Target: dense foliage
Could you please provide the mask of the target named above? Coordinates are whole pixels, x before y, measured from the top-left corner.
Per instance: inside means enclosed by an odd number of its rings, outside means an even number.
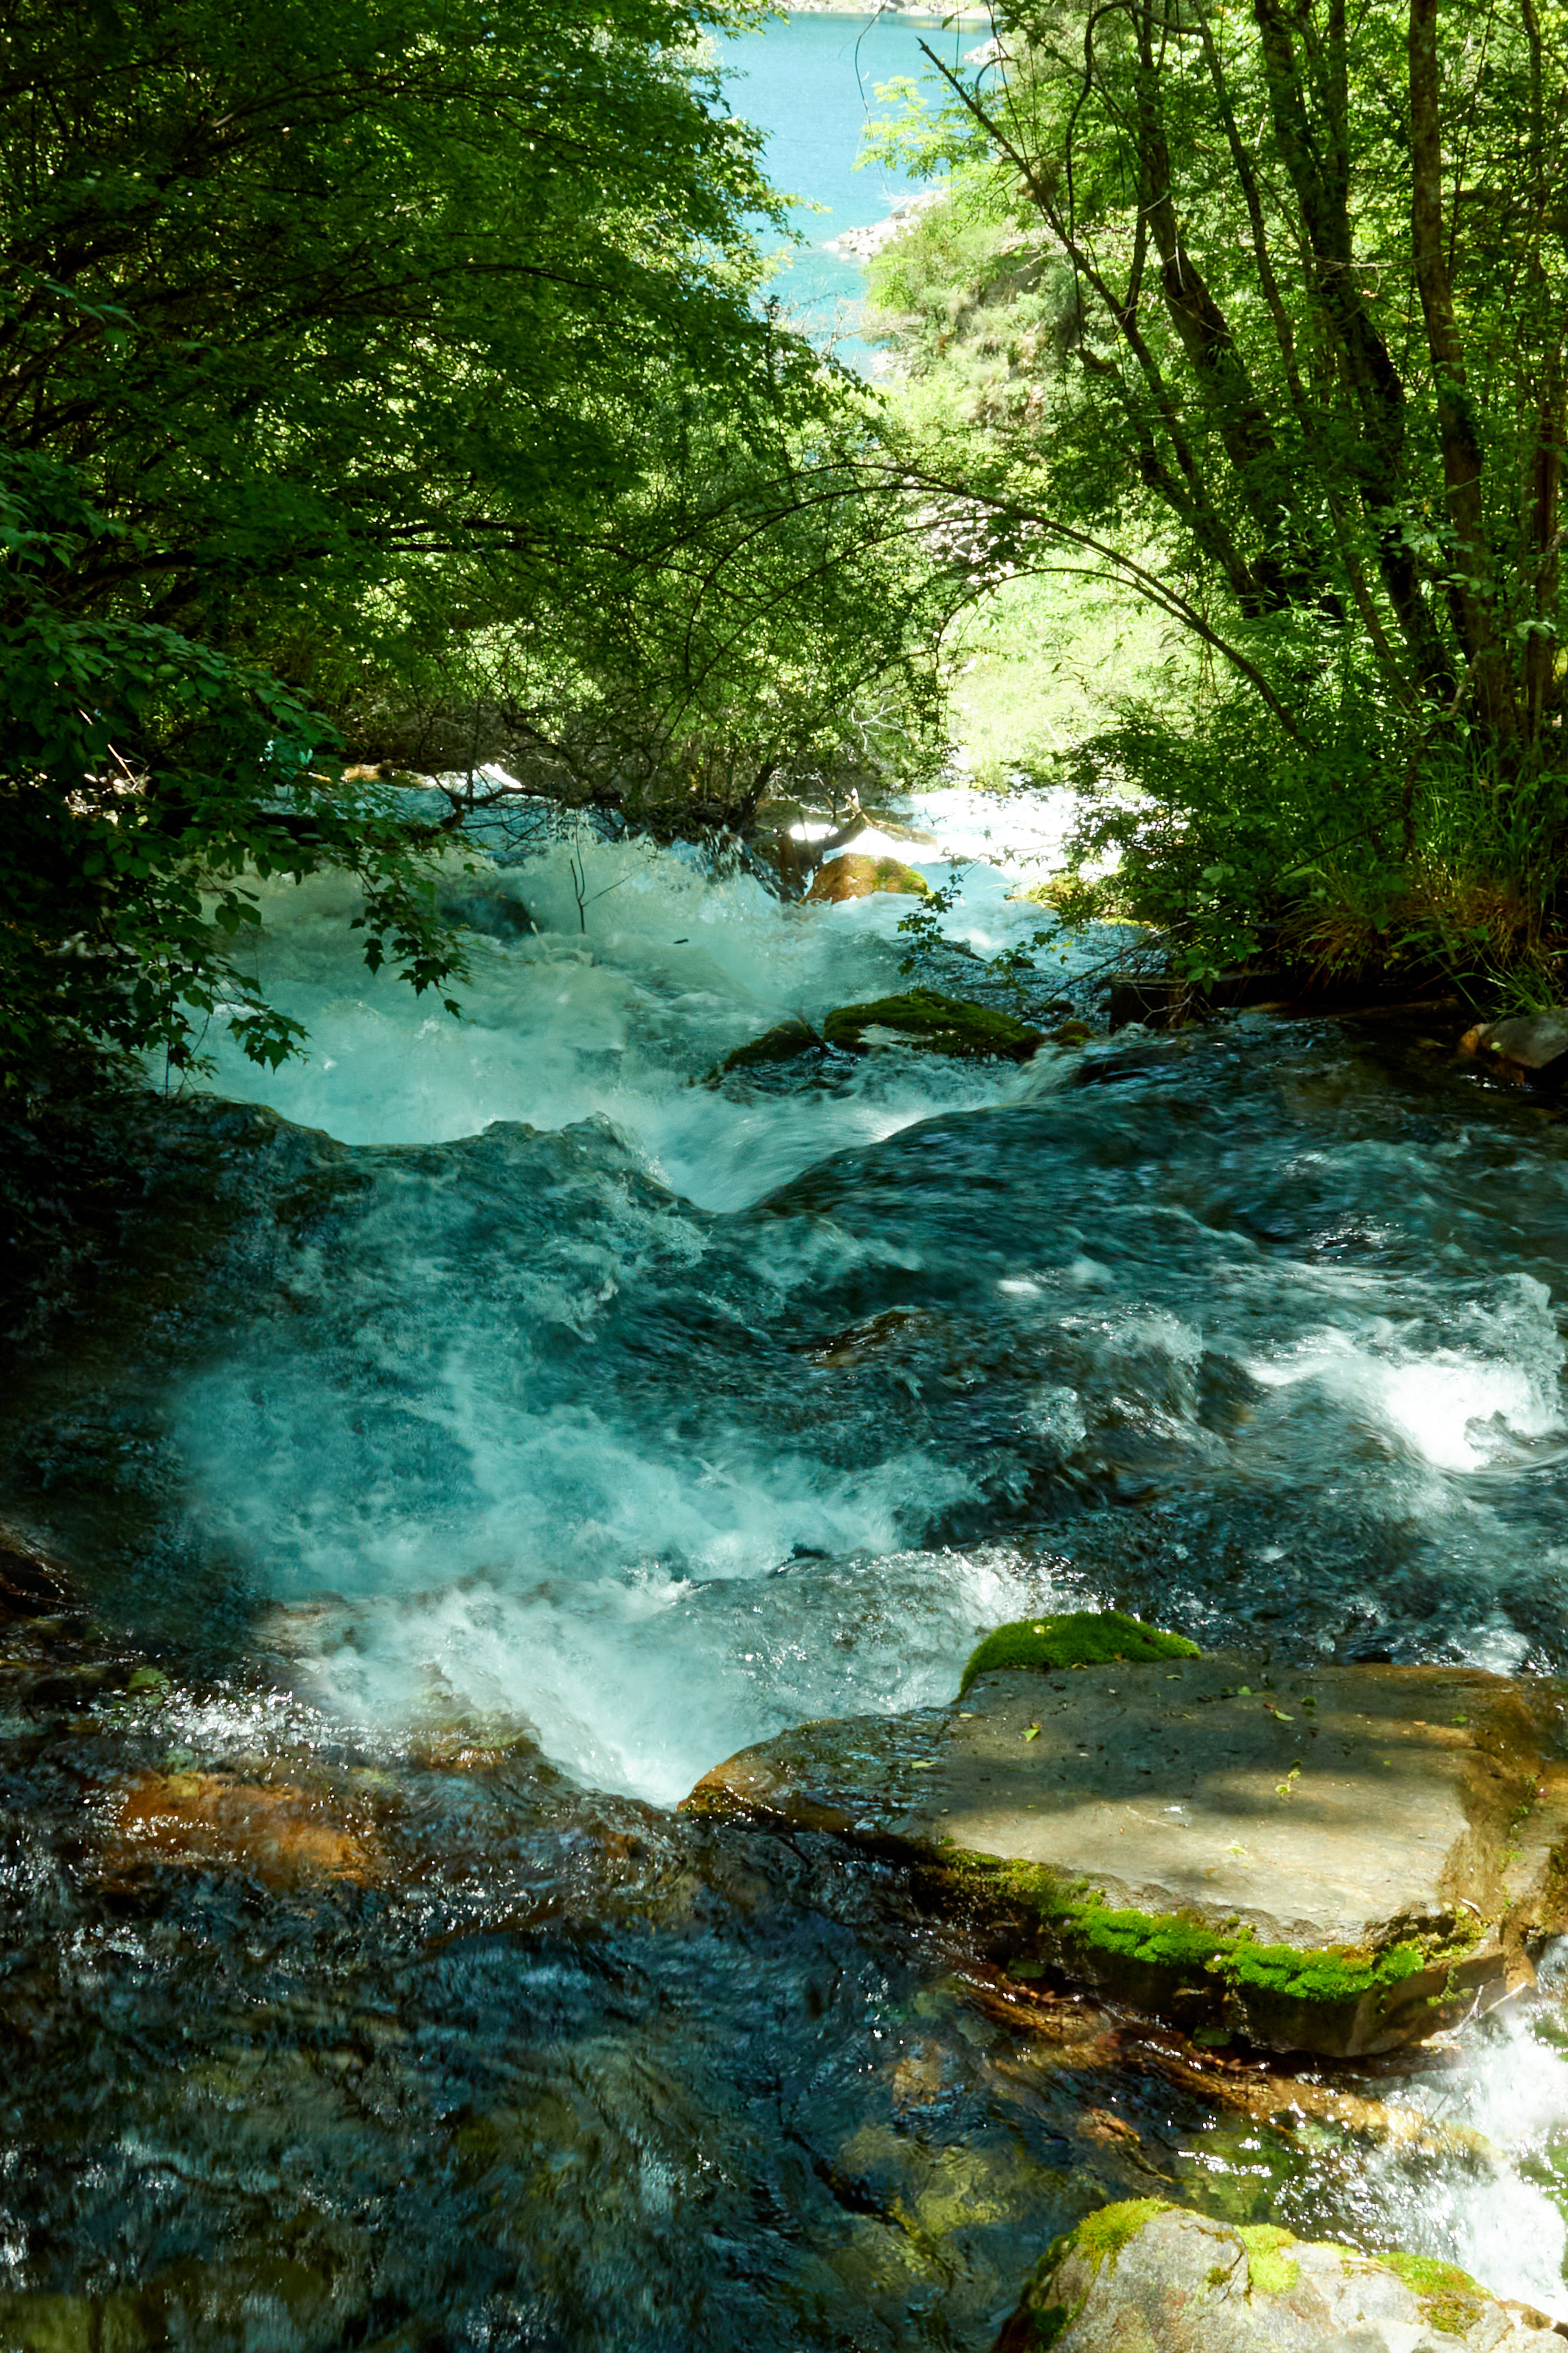
[[[1379,0],[1352,15],[1340,0],[1111,0],[1092,9],[998,0],[994,34],[930,109],[908,85],[884,142],[952,182],[949,199],[883,259],[879,299],[913,372],[924,468],[990,564],[1113,575],[1187,631],[1198,658],[1184,709],[1140,709],[1086,754],[1085,773],[1142,786],[1103,804],[1097,834],[1127,852],[1122,889],[1171,926],[1196,970],[1275,934],[1322,961],[1510,965],[1549,986],[1568,907],[1568,773],[1560,548],[1568,248],[1568,14],[1540,0],[1469,10],[1428,0]]]
[[[230,951],[251,916],[244,876],[344,862],[365,880],[367,951],[429,987],[457,971],[412,831],[342,758],[464,769],[502,756],[528,780],[695,822],[742,817],[780,765],[877,758],[883,740],[931,728],[930,688],[905,627],[925,592],[897,496],[868,499],[852,465],[868,428],[860,398],[754,300],[761,267],[749,224],[778,211],[755,166],[755,134],[725,113],[704,37],[726,6],[676,0],[267,0],[242,11],[200,0],[0,0],[0,650],[10,723],[0,755],[0,984],[3,1059],[13,1072],[68,1037],[188,1058],[203,1021],[219,1007],[254,1052],[287,1051],[292,1029],[245,988]]]

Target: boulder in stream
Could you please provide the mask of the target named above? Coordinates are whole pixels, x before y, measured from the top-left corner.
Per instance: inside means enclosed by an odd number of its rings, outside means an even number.
[[[1100,1660],[1078,1617],[1025,1621],[981,1646],[960,1702],[895,1715],[812,1724],[741,1753],[706,1776],[686,1805],[861,1839],[913,1862],[934,1906],[978,1918],[997,1954],[1028,1974],[1049,1967],[1138,2010],[1272,2049],[1346,2057],[1399,2048],[1531,1979],[1531,1953],[1568,1924],[1568,1762],[1561,1753],[1562,1703],[1555,1684],[1449,1666],[1329,1665],[1297,1672],[1239,1657],[1134,1653],[1138,1621],[1111,1615]]]
[[[837,1008],[824,1022],[824,1042],[841,1050],[862,1052],[879,1043],[900,1043],[950,1057],[1028,1060],[1044,1040],[1041,1031],[986,1006],[919,987],[892,997]]]
[[[704,1084],[714,1085],[731,1071],[776,1065],[822,1051],[824,1040],[803,1018],[790,1018],[727,1054],[708,1075]]]
[[[996,2341],[999,2353],[1436,2353],[1449,2348],[1486,2353],[1561,2341],[1554,2322],[1533,2307],[1496,2298],[1458,2267],[1428,2257],[1400,2253],[1372,2257],[1341,2244],[1303,2242],[1278,2225],[1232,2225],[1148,2198],[1101,2208],[1052,2243],[1027,2284],[1020,2306]]]
[[[1568,1072],[1568,1008],[1554,1008],[1477,1027],[1467,1033],[1460,1045],[1464,1051],[1483,1053],[1514,1074],[1549,1074],[1553,1080]]]
[[[890,856],[874,856],[860,852],[850,852],[831,859],[817,871],[805,895],[808,902],[836,903],[883,893],[922,897],[930,895],[931,886],[915,869]]]

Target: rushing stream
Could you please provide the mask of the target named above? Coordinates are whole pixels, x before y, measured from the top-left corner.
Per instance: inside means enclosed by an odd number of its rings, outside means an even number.
[[[745,869],[579,829],[452,871],[447,896],[472,933],[474,977],[460,1027],[363,970],[337,885],[269,901],[261,974],[311,1033],[306,1058],[272,1077],[220,1050],[219,1094],[269,1105],[281,1122],[198,1103],[136,1112],[146,1184],[76,1318],[26,1364],[5,1417],[7,1515],[20,1537],[66,1561],[93,1616],[18,1639],[3,1714],[7,2065],[0,2081],[0,2347],[769,2348],[987,2346],[1046,2239],[1105,2198],[1164,2190],[1226,2215],[1454,2255],[1493,2286],[1567,2312],[1568,2065],[1553,2000],[1465,2030],[1443,2070],[1362,2084],[1413,2122],[1403,2140],[1303,2105],[1271,2116],[1205,2093],[1082,2001],[1010,1988],[965,1929],[923,1922],[892,1864],[668,1810],[723,1756],[794,1722],[946,1699],[979,1631],[1032,1608],[1104,1602],[1284,1658],[1459,1659],[1500,1669],[1568,1669],[1562,1247],[1568,1206],[1568,1128],[1453,1060],[1451,1027],[1237,1018],[1211,1029],[1047,1048],[1026,1067],[941,1061],[901,1046],[702,1082],[726,1051],[773,1024],[898,987],[909,901],[782,906]],[[1051,852],[1061,814],[949,792],[912,807],[927,877],[960,884],[929,978],[1012,1001],[983,965],[1044,920],[1008,893]],[[316,1794],[341,1829],[320,1870],[226,1871],[145,1829],[154,1786],[198,1810],[223,1777],[257,1793]],[[1024,1009],[1093,997],[1110,939],[1016,984]]]

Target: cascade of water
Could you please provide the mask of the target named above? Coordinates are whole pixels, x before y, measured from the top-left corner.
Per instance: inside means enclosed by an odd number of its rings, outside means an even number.
[[[306,1059],[273,1078],[223,1054],[219,1082],[327,1135],[292,1137],[278,1190],[237,1233],[201,1338],[173,1314],[151,1326],[132,1364],[29,1445],[48,1470],[37,1516],[86,1481],[136,1499],[134,1560],[100,1575],[104,1609],[198,1642],[216,1608],[251,1680],[166,1709],[146,1769],[245,1779],[308,1779],[308,1757],[352,1755],[369,1791],[437,1746],[522,1740],[531,1763],[462,1902],[531,1905],[537,1884],[613,1945],[620,1857],[646,1846],[661,1887],[694,1868],[666,1806],[735,1747],[814,1716],[896,1711],[947,1697],[979,1631],[1029,1610],[1103,1601],[1283,1656],[1458,1657],[1496,1667],[1568,1665],[1560,1240],[1568,1162],[1559,1129],[1366,1035],[1250,1016],[1205,1032],[1047,1050],[1029,1067],[942,1060],[900,1044],[700,1083],[724,1053],[777,1022],[900,987],[908,899],[793,907],[687,853],[586,838],[450,878],[475,944],[470,1014],[457,1027],[362,967],[337,885],[271,895],[258,953],[266,983],[311,1029]],[[1473,2057],[1436,2093],[1494,2153],[1313,2152],[1268,2127],[1237,2140],[1139,2092],[1141,2127],[1190,2192],[1268,2200],[1300,2226],[1431,2248],[1543,2305],[1561,2305],[1560,2070],[1548,2014],[1531,2028],[1477,2028]],[[1005,2038],[983,2064],[969,2014],[872,1943],[856,1947],[854,2020],[824,2011],[816,2114],[836,2179],[888,2175],[887,2200],[941,2206],[912,2126],[932,2081],[931,2160],[979,2185],[1018,2098]],[[957,787],[910,814],[938,839],[921,871],[959,884],[941,981],[1006,996],[983,962],[1047,921],[990,839],[1008,819]],[[1017,2279],[1019,2212],[1075,2211],[1076,2078],[1040,2073],[1026,2105],[1029,2166],[985,2195],[960,2270],[994,2314]],[[749,1880],[702,1997],[731,2034],[750,2012]],[[616,2032],[601,2019],[587,2072],[616,2132],[638,2133]],[[734,2150],[723,2094],[689,2072],[659,2101]],[[426,1814],[436,1879],[466,1852],[463,1807],[443,1794]],[[1093,945],[1041,965],[1034,1001],[1089,984]],[[843,1929],[791,1927],[813,1987]],[[1047,863],[1064,812],[1041,803],[1020,812]],[[633,2042],[667,1993],[644,1988],[627,2012]],[[857,2105],[886,2075],[892,2123]],[[882,1989],[906,1968],[907,2017]]]

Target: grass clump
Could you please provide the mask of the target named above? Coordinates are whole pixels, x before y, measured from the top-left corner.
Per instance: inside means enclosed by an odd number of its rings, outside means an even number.
[[[987,1635],[973,1651],[963,1672],[960,1697],[979,1673],[1018,1669],[1062,1669],[1080,1665],[1200,1656],[1199,1647],[1185,1638],[1156,1628],[1121,1611],[1068,1613],[1012,1622]]]

